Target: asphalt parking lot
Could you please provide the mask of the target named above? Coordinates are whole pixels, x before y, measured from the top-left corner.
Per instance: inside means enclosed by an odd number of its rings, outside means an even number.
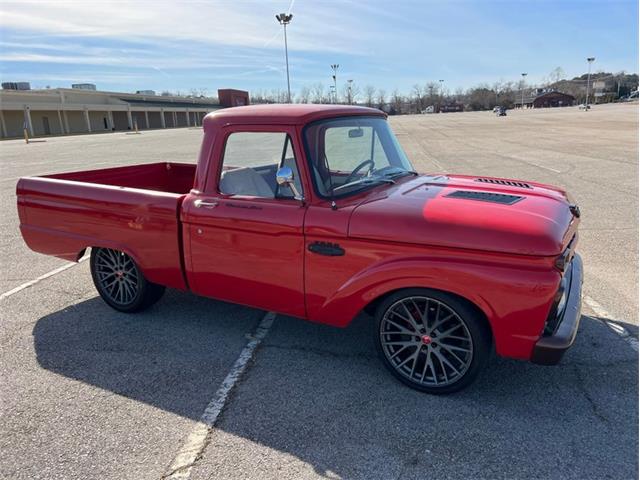
[[[278,316],[229,396],[189,474],[192,479],[258,478],[262,479],[563,478],[638,478],[638,105],[596,106],[590,113],[573,109],[515,112],[499,119],[488,112],[395,117],[390,120],[405,150],[419,171],[479,174],[539,181],[567,187],[583,212],[579,249],[585,262],[584,313],[578,339],[558,367],[542,367],[495,357],[476,383],[459,394],[443,397],[427,396],[404,387],[387,374],[376,357],[370,331],[370,318],[363,314],[345,331]],[[171,290],[151,309],[134,317],[114,312],[96,296],[86,261],[1,298],[0,357],[0,477],[11,479],[159,479],[171,473],[171,466],[266,313]],[[29,252],[19,236],[14,187],[19,176],[156,161],[195,162],[202,132],[198,128],[144,132],[140,135],[117,134],[48,138],[27,145],[17,140],[0,142],[3,257],[0,294],[6,294],[67,264],[63,261]],[[616,326],[624,327],[627,337],[615,333]]]

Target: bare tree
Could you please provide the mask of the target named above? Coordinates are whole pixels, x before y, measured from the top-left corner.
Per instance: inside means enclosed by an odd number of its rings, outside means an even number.
[[[468,105],[471,110],[486,110],[492,108],[493,104],[495,101],[495,92],[485,84],[481,84],[480,86],[469,89],[466,96]]]
[[[268,92],[264,90],[257,90],[252,92],[251,98],[251,102],[255,104],[274,103],[287,103],[287,92],[279,89],[273,89]]]
[[[566,76],[564,71],[561,67],[557,66],[550,74],[550,77],[553,83],[557,83],[561,81]]]
[[[302,87],[298,96],[298,103],[305,103],[303,104],[309,103],[311,94],[309,87],[305,86],[303,87]]]
[[[493,85],[493,90],[495,94],[495,104],[494,106],[500,105],[500,96],[502,93],[502,82],[500,81],[496,81]]]
[[[376,89],[372,85],[369,85],[365,86],[364,91],[365,103],[367,107],[373,107],[374,105]]]
[[[189,92],[189,96],[196,97],[206,97],[208,92],[209,91],[205,88],[191,88]]]
[[[498,103],[496,104],[507,108],[512,108],[515,100],[516,89],[514,83],[510,81],[506,82],[502,82],[498,98]]]
[[[415,113],[420,113],[423,109],[424,96],[422,87],[418,84],[415,84],[412,88],[412,106]]]
[[[386,106],[386,93],[384,89],[379,89],[377,93],[377,108],[384,110]]]
[[[439,96],[439,84],[435,82],[431,81],[426,84],[424,88],[424,106],[426,107],[440,103]]]
[[[288,95],[286,91],[279,89],[272,89],[268,96],[267,97],[268,103],[287,103],[288,101]]]
[[[322,83],[318,82],[311,87],[311,99],[312,103],[320,104],[321,103],[325,103],[325,88]]]
[[[403,110],[404,99],[397,88],[393,91],[391,99],[393,114],[402,114],[404,109]]]
[[[357,103],[357,99],[360,93],[360,89],[356,83],[352,81],[353,82],[348,82],[344,84],[343,89],[343,97],[346,101],[347,104]]]

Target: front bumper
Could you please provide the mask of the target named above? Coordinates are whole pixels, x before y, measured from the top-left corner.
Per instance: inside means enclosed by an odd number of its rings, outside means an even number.
[[[555,365],[560,361],[564,353],[570,348],[574,341],[578,330],[581,317],[581,304],[583,276],[583,266],[581,257],[576,253],[571,262],[571,279],[567,301],[562,318],[559,323],[557,328],[553,334],[548,336],[542,336],[536,343],[530,360],[534,363],[544,365]]]

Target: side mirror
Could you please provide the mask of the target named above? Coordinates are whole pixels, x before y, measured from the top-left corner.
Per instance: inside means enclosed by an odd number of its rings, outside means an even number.
[[[284,166],[279,168],[276,174],[276,180],[279,186],[288,186],[293,183],[294,176],[291,168],[287,166]]]
[[[279,186],[286,186],[290,188],[294,195],[294,198],[301,201],[305,199],[300,194],[297,189],[294,182],[294,176],[293,172],[291,168],[287,166],[284,166],[279,168],[276,174],[276,181]]]

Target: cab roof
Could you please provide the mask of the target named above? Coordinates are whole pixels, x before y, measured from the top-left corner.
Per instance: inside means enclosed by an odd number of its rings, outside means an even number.
[[[295,125],[303,125],[318,120],[343,116],[377,116],[386,117],[385,113],[377,109],[357,106],[339,105],[297,104],[263,104],[261,105],[254,105],[235,107],[218,110],[207,115],[204,120],[204,128],[216,128],[221,126],[233,124],[257,125],[266,124]]]

